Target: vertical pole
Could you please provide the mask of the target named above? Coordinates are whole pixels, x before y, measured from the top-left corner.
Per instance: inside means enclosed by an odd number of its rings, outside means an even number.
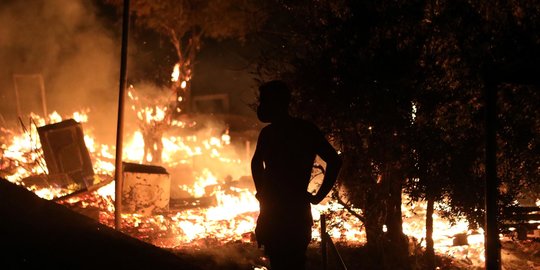
[[[321,246],[322,262],[323,270],[326,270],[327,268],[327,250],[326,227],[326,219],[325,214],[321,214],[320,220],[321,224],[320,232],[321,238]]]
[[[485,270],[500,270],[501,266],[500,245],[498,228],[497,224],[498,218],[498,185],[496,161],[496,113],[497,91],[496,86],[493,82],[488,81],[484,89],[485,103],[485,134],[486,138],[485,153],[486,178],[485,187],[485,264]]]
[[[121,61],[119,91],[118,117],[117,124],[116,148],[115,167],[115,230],[121,230],[121,190],[123,182],[122,175],[123,171],[122,164],[123,136],[124,116],[125,91],[127,78],[127,51],[128,43],[129,21],[129,15],[130,0],[124,0],[123,11],[122,36]]]
[[[43,115],[46,120],[48,117],[48,112],[46,102],[46,97],[44,81],[42,74],[38,74],[38,79],[40,84],[41,98],[42,107],[44,115]]]

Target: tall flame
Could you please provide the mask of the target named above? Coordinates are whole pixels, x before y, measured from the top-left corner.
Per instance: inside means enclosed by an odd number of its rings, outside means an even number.
[[[173,82],[177,82],[179,80],[180,72],[180,66],[178,62],[177,65],[176,63],[173,69],[173,71],[171,75],[171,81]]]

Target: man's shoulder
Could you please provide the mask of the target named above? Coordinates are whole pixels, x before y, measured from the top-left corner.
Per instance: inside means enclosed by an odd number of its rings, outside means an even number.
[[[267,124],[267,125],[263,127],[260,131],[260,133],[267,132],[273,128],[272,124]]]

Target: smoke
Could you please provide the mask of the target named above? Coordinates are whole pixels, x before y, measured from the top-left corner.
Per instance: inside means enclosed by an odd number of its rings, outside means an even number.
[[[14,89],[16,83],[19,91],[21,112],[25,116],[30,110],[42,115],[41,110],[35,107],[39,98],[39,77],[29,77],[25,75],[40,75],[43,79],[48,114],[56,110],[62,115],[68,115],[80,109],[90,109],[90,121],[96,128],[95,133],[105,141],[114,142],[116,117],[117,109],[120,41],[118,26],[99,17],[97,8],[92,1],[76,0],[46,0],[24,1],[6,0],[0,4],[0,84],[0,100],[2,104],[0,111],[5,124],[9,122],[16,122],[17,114],[16,98]],[[23,75],[14,82],[13,75]]]
[[[63,116],[70,115],[75,111],[88,111],[88,122],[83,127],[86,133],[90,132],[97,142],[103,144],[114,145],[116,130],[121,29],[116,11],[113,7],[105,6],[97,0],[35,0],[31,1],[1,0],[0,5],[0,75],[0,125],[17,128],[17,99],[15,95],[15,84],[18,89],[21,114],[24,118],[31,112],[43,115],[40,99],[40,83],[38,78],[42,78],[45,91],[45,102],[48,113],[56,111]],[[198,85],[194,82],[194,96],[218,93],[228,93],[233,108],[232,113],[240,113],[247,109],[246,115],[254,115],[245,105],[251,97],[250,78],[245,72],[238,70],[223,73],[218,70],[230,65],[241,66],[242,61],[234,57],[220,57],[218,53],[224,50],[216,43],[206,56],[201,55],[202,62],[207,62],[207,66],[201,66],[201,72],[196,74]],[[188,129],[184,131],[195,133],[200,137],[219,136],[230,127],[223,122],[198,119],[194,116],[190,116],[197,122],[197,130]],[[156,103],[160,103],[162,98],[170,96],[170,90],[147,83],[137,82],[134,86],[138,92]],[[126,103],[125,114],[125,141],[138,127],[136,113]],[[221,179],[230,173],[235,178],[245,174],[245,167],[234,170],[240,175],[230,172],[235,165],[228,164],[223,166],[213,165],[212,169]],[[221,153],[226,156],[239,156],[246,160],[246,141],[252,137],[241,138],[232,133],[233,143],[239,142],[234,153]],[[231,131],[253,126],[242,118],[232,118],[228,122],[241,127],[230,126]],[[149,62],[134,58],[128,60],[128,66],[140,68]],[[129,49],[132,54],[144,48],[136,48],[134,43],[130,42]],[[14,82],[13,75],[25,75]],[[169,132],[181,133],[182,129],[176,129]],[[201,161],[197,161],[200,166],[207,165]],[[39,75],[36,77],[23,77],[27,75]],[[150,46],[151,51],[158,49]],[[195,89],[208,89],[199,91]]]

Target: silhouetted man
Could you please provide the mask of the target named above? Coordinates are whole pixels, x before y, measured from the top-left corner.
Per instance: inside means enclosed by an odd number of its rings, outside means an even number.
[[[255,232],[259,245],[263,245],[273,270],[286,269],[305,269],[305,254],[311,238],[312,217],[310,203],[317,204],[329,193],[336,180],[341,164],[340,158],[336,152],[316,126],[309,122],[296,118],[291,117],[288,112],[288,107],[290,99],[290,92],[286,84],[281,81],[271,81],[259,86],[259,99],[260,103],[257,109],[257,115],[260,121],[270,124],[263,128],[259,135],[258,141],[251,165],[252,172],[257,192],[256,196],[260,203],[260,211]],[[326,170],[321,187],[315,195],[309,194],[307,190],[316,154],[327,163]]]

